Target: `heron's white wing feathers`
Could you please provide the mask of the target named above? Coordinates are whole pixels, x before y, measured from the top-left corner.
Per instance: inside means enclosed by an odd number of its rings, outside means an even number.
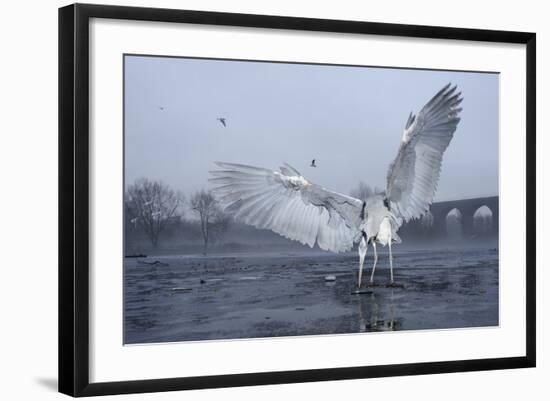
[[[458,116],[462,109],[458,107],[462,101],[461,93],[456,93],[456,86],[451,88],[449,83],[435,95],[422,109],[417,116],[410,115],[407,122],[397,157],[388,169],[386,195],[390,203],[392,211],[406,221],[419,217],[426,213],[433,200],[439,178],[443,155],[451,140],[460,120]]]
[[[240,221],[261,229],[269,229],[285,237],[313,247],[316,242],[321,249],[337,252],[349,250],[360,237],[358,228],[361,221],[362,201],[345,195],[330,191],[308,181],[295,169],[286,163],[277,171],[234,163],[215,162],[222,170],[210,171],[213,177],[209,180],[215,184],[214,192],[227,211]]]

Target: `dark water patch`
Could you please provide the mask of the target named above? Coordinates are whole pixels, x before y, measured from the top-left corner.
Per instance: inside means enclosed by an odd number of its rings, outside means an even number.
[[[266,337],[367,332],[377,331],[489,326],[498,324],[498,251],[444,251],[401,252],[395,259],[394,275],[397,283],[403,284],[405,288],[386,288],[389,278],[387,254],[380,253],[375,279],[380,286],[373,288],[373,294],[351,295],[351,290],[356,288],[358,262],[357,255],[273,256],[186,258],[182,257],[162,258],[169,265],[155,268],[138,266],[130,259],[125,260],[125,342],[130,343]],[[368,255],[362,281],[367,285],[372,264],[372,255]],[[192,288],[192,291],[183,293],[171,291],[173,287]],[[327,275],[334,275],[336,280],[327,284],[323,278]]]

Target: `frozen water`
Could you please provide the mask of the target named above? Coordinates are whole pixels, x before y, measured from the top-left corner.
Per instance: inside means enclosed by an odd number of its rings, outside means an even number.
[[[405,288],[386,287],[389,277],[387,254],[380,252],[375,277],[376,286],[369,292],[359,295],[350,294],[357,284],[358,256],[354,253],[340,255],[321,253],[314,253],[302,256],[285,254],[200,257],[169,256],[161,259],[169,266],[141,265],[137,259],[125,259],[125,310],[124,331],[126,344],[161,342],[348,333],[394,330],[440,329],[447,328],[494,326],[499,323],[498,306],[499,276],[498,249],[445,249],[437,250],[395,252],[394,257],[395,280]],[[368,283],[373,258],[370,254],[365,264],[364,284]],[[325,282],[325,277],[331,275],[336,277],[336,282]],[[185,291],[171,291],[175,288],[192,289]]]

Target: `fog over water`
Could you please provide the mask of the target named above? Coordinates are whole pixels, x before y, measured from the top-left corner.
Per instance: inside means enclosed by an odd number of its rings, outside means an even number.
[[[447,82],[457,84],[464,97],[462,119],[444,158],[441,176],[435,200],[457,199],[498,194],[498,150],[499,74],[309,65],[125,56],[125,174],[126,186],[141,177],[159,179],[187,194],[208,187],[208,171],[214,168],[214,160],[237,162],[276,169],[284,160],[295,167],[307,178],[330,189],[347,194],[360,181],[384,189],[387,169],[397,152],[406,120],[410,112],[416,113]],[[217,121],[218,116],[226,118],[227,128]],[[318,168],[308,167],[314,157],[317,161]]]

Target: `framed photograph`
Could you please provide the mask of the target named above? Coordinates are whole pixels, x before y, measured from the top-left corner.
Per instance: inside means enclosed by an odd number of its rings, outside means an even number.
[[[531,33],[273,16],[77,4],[59,9],[59,391],[74,396],[83,396],[531,367],[535,366],[535,33]]]

